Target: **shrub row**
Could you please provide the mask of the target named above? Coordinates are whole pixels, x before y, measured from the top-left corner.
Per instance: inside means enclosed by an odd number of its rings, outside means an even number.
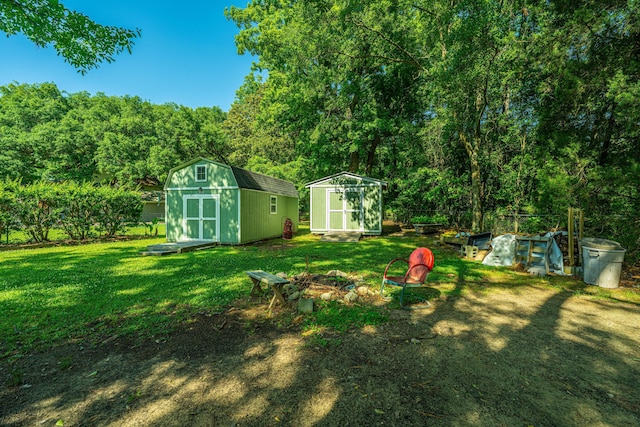
[[[139,222],[143,206],[139,193],[129,189],[95,185],[88,183],[80,184],[72,182],[59,183],[39,182],[23,185],[18,181],[0,181],[0,231],[5,232],[11,229],[24,231],[36,242],[47,241],[49,232],[52,228],[62,228],[71,240],[80,240],[89,237],[94,230],[112,236],[119,232],[125,232],[127,224]]]

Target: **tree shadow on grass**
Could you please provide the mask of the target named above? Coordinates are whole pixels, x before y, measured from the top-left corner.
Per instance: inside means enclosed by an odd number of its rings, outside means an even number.
[[[283,312],[268,319],[264,305],[239,309],[210,307],[177,322],[169,335],[138,339],[135,333],[91,344],[76,336],[44,354],[29,352],[11,365],[23,371],[23,386],[4,387],[0,395],[3,406],[0,422],[14,426],[63,421],[65,425],[272,425],[478,425],[636,425],[640,420],[637,353],[640,343],[633,329],[640,318],[640,311],[636,306],[584,299],[573,293],[526,285],[484,281],[484,269],[472,263],[438,259],[429,288],[448,296],[437,300],[429,310],[410,312],[391,309],[392,321],[385,326],[355,328],[344,334],[309,335]],[[320,249],[292,253],[275,260],[251,250],[234,258],[240,271],[228,272],[229,259],[222,256],[227,250],[156,261],[136,270],[134,259],[122,259],[110,267],[106,276],[126,274],[129,293],[115,293],[113,297],[134,305],[161,293],[162,287],[173,286],[186,294],[199,291],[198,283],[211,275],[218,277],[211,284],[242,277],[242,266],[250,264],[266,270],[292,264],[304,266],[304,255],[311,255],[313,268],[337,267],[331,260],[340,259],[341,266],[360,265],[368,259],[372,275],[380,275],[386,262],[400,252],[410,252],[413,243],[377,246],[375,256],[368,247],[333,248],[333,257]],[[191,274],[198,279],[177,280]],[[162,274],[152,272],[155,267],[163,269]],[[5,375],[9,367],[4,365],[0,371]],[[156,298],[147,305],[161,304]],[[143,287],[142,294],[131,291]]]

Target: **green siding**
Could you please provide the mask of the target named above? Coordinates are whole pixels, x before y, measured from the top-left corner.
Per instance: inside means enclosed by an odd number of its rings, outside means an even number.
[[[239,236],[240,218],[238,218],[239,206],[239,198],[240,190],[237,189],[222,191],[221,194],[220,213],[221,219],[221,226],[220,233],[221,237],[220,242],[224,244],[240,244]]]
[[[326,231],[327,210],[326,201],[326,188],[312,187],[310,193],[311,200],[310,207],[310,217],[311,223],[310,227],[311,231]]]
[[[311,232],[318,233],[323,233],[333,230],[347,230],[358,231],[368,234],[380,234],[382,223],[382,185],[369,184],[350,177],[339,177],[334,180],[324,181],[310,187],[310,196]],[[362,212],[356,212],[356,208],[360,203],[360,191],[362,195]],[[327,206],[327,197],[329,197],[331,205]],[[346,202],[343,201],[346,193]]]
[[[266,239],[278,237],[282,236],[284,220],[289,217],[293,222],[294,232],[298,230],[298,199],[280,195],[275,195],[258,191],[241,189],[241,223],[242,230],[241,243],[246,243]],[[276,205],[278,211],[274,214],[270,213],[271,199],[273,195],[277,200]]]
[[[381,186],[371,186],[367,187],[364,187],[364,195],[363,200],[364,208],[363,212],[364,216],[363,221],[365,230],[377,233],[381,233],[382,219],[382,190]]]
[[[277,195],[277,213],[270,214],[270,194],[263,191],[244,189],[239,189],[231,168],[225,165],[205,160],[198,160],[172,170],[165,185],[166,197],[166,233],[168,242],[198,237],[200,224],[196,213],[201,203],[205,220],[202,220],[202,238],[216,240],[223,244],[241,244],[281,236],[285,218],[292,219],[294,232],[298,230],[298,197]],[[215,208],[211,201],[190,201],[192,220],[187,221],[188,235],[184,235],[183,226],[185,220],[183,200],[192,196],[204,197],[216,195],[219,203],[219,217],[214,215]],[[196,169],[197,165],[207,165],[207,178],[206,182],[196,181]],[[219,226],[219,235],[215,234]]]
[[[194,229],[197,221],[189,221],[188,226],[190,236],[184,236],[183,231],[184,211],[183,202],[184,196],[195,195],[207,196],[212,195],[218,195],[219,207],[219,218],[215,218],[218,224],[213,221],[208,221],[203,224],[203,238],[216,240],[224,244],[238,244],[238,189],[231,169],[227,166],[205,161],[198,161],[174,171],[165,186],[166,190],[166,235],[168,241],[178,241],[189,237],[193,238]],[[196,181],[196,165],[207,165],[207,178],[205,182]],[[213,227],[219,226],[220,235],[216,237]],[[210,211],[211,207],[206,203],[203,208]]]
[[[170,181],[166,183],[166,188],[195,189],[208,187],[225,188],[233,187],[237,189],[237,184],[230,167],[206,161],[197,161],[173,172],[170,178]],[[197,166],[207,166],[207,182],[202,182],[196,181],[195,176],[195,171]]]
[[[171,191],[167,191],[165,196],[165,210],[166,208],[165,220],[167,237],[167,241],[174,242],[178,240],[181,232],[178,225],[179,219],[176,213],[178,210],[182,211],[182,198],[177,192]],[[180,203],[178,207],[178,199]]]

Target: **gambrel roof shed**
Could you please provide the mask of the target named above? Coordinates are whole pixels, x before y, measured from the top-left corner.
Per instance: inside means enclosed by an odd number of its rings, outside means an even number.
[[[232,166],[230,166],[239,188],[255,190],[273,193],[298,198],[299,195],[295,185],[290,182],[251,171]]]
[[[287,218],[291,219],[295,232],[298,224],[298,191],[291,182],[199,157],[170,170],[164,188],[166,195],[166,215],[167,241],[198,240],[219,242],[225,244],[240,244],[281,236],[283,223]]]

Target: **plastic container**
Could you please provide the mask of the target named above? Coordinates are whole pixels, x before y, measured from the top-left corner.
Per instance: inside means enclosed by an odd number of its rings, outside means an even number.
[[[621,270],[626,250],[621,247],[619,243],[610,240],[595,238],[586,238],[581,240],[584,272],[583,279],[585,283],[599,286],[605,288],[617,288],[619,284]]]

